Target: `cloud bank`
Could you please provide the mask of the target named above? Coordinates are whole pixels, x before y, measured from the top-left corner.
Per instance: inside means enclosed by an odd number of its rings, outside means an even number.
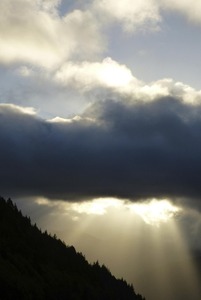
[[[0,163],[1,167],[0,178],[0,187],[1,193],[8,193],[12,195],[41,196],[58,199],[78,200],[101,197],[115,197],[136,200],[142,198],[187,197],[199,199],[201,192],[200,184],[201,168],[201,144],[200,140],[201,122],[201,105],[193,105],[183,102],[177,98],[169,97],[162,97],[149,102],[138,102],[134,103],[109,100],[95,103],[81,116],[65,122],[58,119],[57,122],[50,122],[39,118],[29,109],[24,109],[10,105],[0,104],[0,136],[1,152]]]
[[[171,79],[164,79],[146,84],[134,77],[130,69],[111,58],[103,58],[106,47],[107,28],[117,24],[124,30],[131,32],[141,29],[146,30],[158,30],[163,17],[164,12],[174,11],[184,15],[190,20],[196,22],[201,22],[200,5],[197,1],[176,1],[169,0],[133,1],[129,0],[123,1],[87,1],[83,4],[75,4],[67,11],[60,11],[61,1],[53,0],[15,0],[2,0],[0,4],[0,65],[11,67],[4,76],[3,85],[9,86],[5,92],[1,92],[1,102],[25,103],[27,98],[27,103],[41,103],[36,107],[52,106],[51,111],[57,111],[61,98],[72,116],[71,106],[74,100],[76,108],[83,105],[79,116],[65,120],[65,113],[48,120],[40,118],[32,108],[25,108],[12,104],[0,104],[0,142],[1,146],[0,167],[0,184],[1,192],[15,195],[38,196],[71,200],[77,200],[103,196],[134,199],[151,197],[191,197],[199,200],[200,194],[199,180],[201,173],[200,146],[200,113],[201,93],[180,82],[175,82]]]

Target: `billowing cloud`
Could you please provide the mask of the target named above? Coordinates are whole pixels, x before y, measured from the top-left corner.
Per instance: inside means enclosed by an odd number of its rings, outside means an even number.
[[[5,116],[11,112],[11,110],[14,114],[25,115],[36,115],[36,112],[34,108],[32,107],[23,107],[17,106],[13,104],[11,104],[1,103],[0,106],[1,117]]]
[[[139,29],[152,30],[159,29],[160,22],[162,21],[163,13],[166,12],[173,11],[183,15],[189,20],[194,22],[201,23],[201,5],[199,1],[193,0],[180,0],[176,1],[172,0],[148,0],[150,1],[142,0],[133,1],[131,0],[127,0],[122,2],[121,0],[107,0],[109,1],[101,0],[93,0],[93,6],[97,12],[104,15],[103,21],[114,22],[119,22],[122,26],[124,30],[129,31],[135,31]]]
[[[0,69],[2,79],[0,83],[0,99],[2,102],[13,103],[23,106],[31,106],[35,107],[40,115],[46,118],[56,118],[54,117],[68,118],[75,114],[81,114],[89,104],[106,98],[129,102],[148,102],[152,101],[158,97],[170,96],[179,98],[183,101],[195,105],[201,103],[201,91],[181,82],[176,82],[170,78],[166,78],[148,83],[144,82],[136,77],[126,65],[119,63],[111,58],[107,57],[101,61],[92,62],[87,60],[80,62],[70,62],[66,63],[54,72],[50,72],[46,70],[38,72],[37,68],[24,66],[16,68]]]
[[[87,92],[88,96],[91,92],[93,95],[95,90],[97,95],[104,96],[114,99],[122,98],[133,100],[134,102],[139,101],[151,101],[158,97],[170,96],[175,97],[179,97],[182,101],[193,104],[201,103],[201,91],[197,91],[190,86],[181,82],[176,82],[170,78],[166,78],[147,84],[145,82],[138,80],[127,66],[119,63],[109,57],[100,62],[95,62],[85,61],[78,63],[74,63],[70,62],[65,64],[54,74],[53,79],[54,83],[63,88],[69,88],[69,87],[78,91],[83,95]]]
[[[201,109],[199,105],[187,104],[176,98],[164,97],[148,102],[125,103],[125,102],[105,101],[93,104],[89,110],[85,112],[81,118],[76,118],[70,122],[50,122],[40,119],[36,116],[9,105],[0,105],[0,127],[1,159],[0,184],[1,192],[12,195],[29,195],[72,200],[88,199],[98,197],[114,197],[134,199],[156,197],[188,197],[199,199],[201,192],[200,184],[201,168],[201,160],[200,156],[201,150],[200,136],[201,124],[200,117]]]
[[[121,65],[115,61],[110,58],[106,58],[101,62],[94,62],[84,61],[79,64],[75,64],[69,63],[65,65],[55,74],[55,78],[56,82],[61,84],[64,86],[74,86],[75,88],[79,88],[83,91],[88,91],[98,87],[98,88],[102,87],[115,88],[120,89],[129,85],[132,81],[139,82],[133,76],[131,72],[125,65]]]
[[[133,0],[117,1],[111,0],[107,1],[103,0],[99,1],[100,0],[95,0],[93,4],[95,10],[104,15],[104,20],[111,22],[119,22],[123,27],[127,31],[131,31],[135,30],[139,28],[149,29],[156,29],[158,24],[160,22],[161,16],[160,18],[159,8],[155,0],[145,1],[147,0],[143,0],[131,1]]]
[[[104,46],[97,23],[92,14],[88,11],[75,10],[61,17],[57,7],[60,1],[56,1],[46,0],[48,1],[35,0],[31,1],[19,0],[14,1],[10,0],[3,0],[0,4],[0,62],[5,64],[11,63],[22,62],[29,63],[48,68],[56,67],[61,64],[66,60],[72,58],[72,56],[86,55],[90,56],[99,53]],[[81,48],[85,50],[80,51],[76,50]]]
[[[39,118],[34,109],[8,104],[0,104],[0,116],[1,168],[0,175],[2,192],[38,196],[67,199],[84,199],[94,197],[116,197],[133,199],[152,197],[199,197],[200,190],[198,180],[200,173],[200,144],[199,140],[201,92],[185,84],[166,78],[147,84],[137,79],[126,65],[111,58],[97,59],[96,55],[104,52],[105,44],[102,34],[104,27],[117,21],[126,30],[130,31],[148,27],[155,30],[161,19],[163,11],[173,9],[193,19],[193,12],[189,8],[189,1],[177,2],[157,0],[147,1],[88,1],[81,7],[64,13],[59,10],[60,1],[54,0],[27,0],[3,0],[0,4],[0,64],[16,64],[5,71],[1,69],[3,76],[1,83],[1,101],[30,106],[37,102],[36,108],[43,110],[48,107],[49,120]],[[71,116],[73,111],[77,117]]]
[[[35,0],[31,1],[19,0],[14,1],[10,0],[2,0],[0,4],[0,64],[27,63],[48,68],[56,68],[68,61],[82,60],[95,58],[97,54],[102,54],[106,47],[106,41],[107,35],[103,29],[110,23],[119,22],[124,30],[133,31],[140,29],[152,30],[158,28],[159,24],[162,19],[163,11],[173,10],[183,14],[189,19],[197,22],[201,22],[200,5],[197,1],[172,1],[154,0],[148,1],[144,0],[138,1],[127,0],[123,2],[110,0],[108,1],[89,1],[82,7],[69,11],[65,14],[61,14],[60,9],[61,0]],[[103,35],[103,30],[105,34],[105,38]]]

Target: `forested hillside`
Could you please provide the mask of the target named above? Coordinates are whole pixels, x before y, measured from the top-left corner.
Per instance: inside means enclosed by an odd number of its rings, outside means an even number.
[[[67,246],[55,236],[53,237],[46,232],[42,232],[36,225],[32,225],[30,218],[22,216],[22,214],[10,199],[6,200],[0,198],[0,300],[17,299],[29,300],[36,299],[61,300],[65,299],[72,300],[142,300],[145,299],[135,293],[133,287],[129,285],[123,280],[116,279],[105,266],[100,266],[98,262],[91,265],[88,263],[82,254],[76,252],[73,246]]]

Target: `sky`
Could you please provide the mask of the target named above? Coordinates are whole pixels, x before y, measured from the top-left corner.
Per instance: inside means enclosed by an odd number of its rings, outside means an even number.
[[[198,271],[192,253],[201,249],[200,237],[201,229],[201,81],[201,75],[201,2],[194,0],[123,0],[60,0],[1,0],[0,5],[0,175],[0,190],[3,197],[10,197],[44,230],[54,233],[68,244],[72,244],[92,262],[98,260],[106,265],[117,277],[123,277],[134,285],[135,289],[150,300],[159,299],[167,300],[200,299],[201,293],[198,281]]]

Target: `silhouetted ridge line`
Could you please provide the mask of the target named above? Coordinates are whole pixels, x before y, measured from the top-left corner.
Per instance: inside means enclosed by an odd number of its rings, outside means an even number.
[[[46,231],[42,233],[36,225],[32,225],[29,217],[24,217],[21,212],[17,207],[10,199],[6,200],[0,197],[0,300],[20,299],[27,300],[110,300],[143,300],[142,296],[135,293],[132,285],[128,285],[124,280],[116,279],[105,266],[100,266],[98,262],[91,265],[87,262],[83,255],[75,251],[74,247],[65,245],[62,241],[55,236],[51,236]]]

